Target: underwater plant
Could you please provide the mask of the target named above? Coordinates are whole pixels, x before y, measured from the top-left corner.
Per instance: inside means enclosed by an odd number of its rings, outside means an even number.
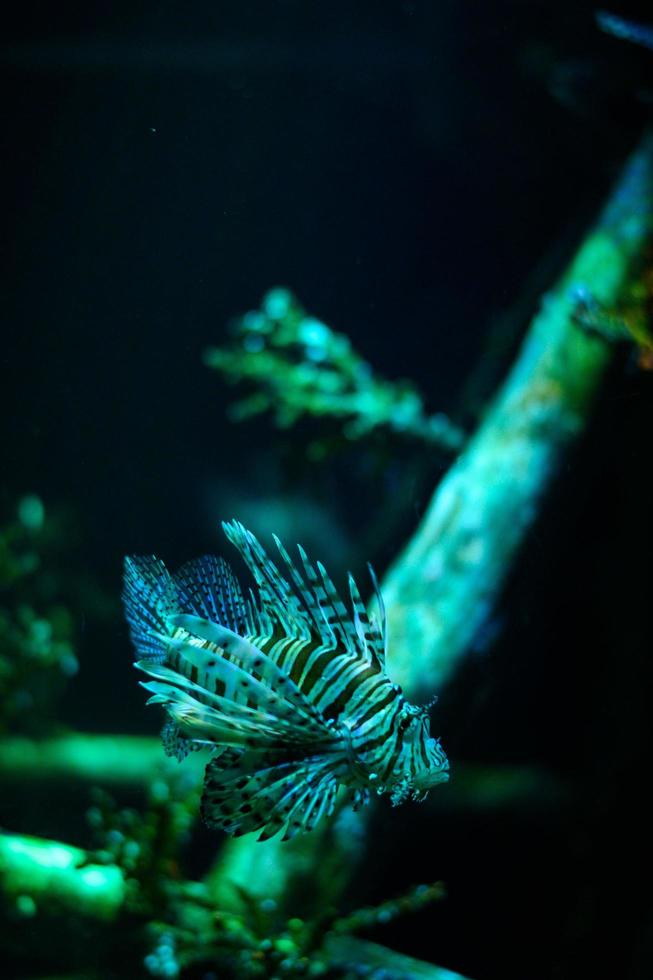
[[[231,418],[239,422],[261,412],[271,411],[277,425],[285,429],[304,417],[337,420],[347,440],[358,440],[379,429],[387,430],[396,437],[411,438],[451,453],[461,449],[466,434],[442,413],[426,416],[422,396],[410,381],[391,382],[379,376],[353,348],[349,338],[306,312],[297,299],[289,290],[277,287],[265,294],[259,310],[251,310],[231,323],[233,345],[206,349],[204,363],[221,373],[232,383],[249,384],[253,390],[230,407]],[[325,451],[321,439],[314,439],[309,446],[310,454],[318,459]]]
[[[18,500],[14,516],[0,527],[0,734],[10,731],[37,734],[46,731],[53,723],[59,697],[78,668],[74,642],[73,615],[55,578],[51,575],[48,558],[65,535],[59,519],[48,514],[39,496],[27,495]]]
[[[317,918],[287,914],[273,899],[253,899],[246,890],[241,890],[242,908],[239,912],[217,908],[206,882],[184,880],[173,860],[179,848],[179,829],[187,827],[193,808],[159,789],[143,814],[117,807],[105,793],[97,794],[88,815],[96,833],[97,849],[86,851],[57,842],[0,834],[0,908],[16,930],[38,919],[58,923],[64,914],[78,915],[79,921],[105,929],[117,920],[121,933],[120,949],[97,949],[103,959],[97,975],[104,976],[123,969],[127,957],[134,975],[155,977],[216,976],[229,978],[310,977],[392,976],[404,980],[422,975],[427,980],[464,980],[458,974],[415,960],[355,935],[417,911],[446,897],[442,882],[417,886],[397,898],[342,914],[327,906]]]

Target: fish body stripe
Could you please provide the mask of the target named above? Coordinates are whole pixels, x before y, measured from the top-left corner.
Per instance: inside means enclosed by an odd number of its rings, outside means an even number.
[[[368,676],[369,667],[365,662],[355,661],[346,658],[344,663],[333,677],[327,677],[326,672],[319,691],[315,695],[315,703],[319,710],[324,713],[334,711],[339,715],[348,716],[348,701],[360,683]]]

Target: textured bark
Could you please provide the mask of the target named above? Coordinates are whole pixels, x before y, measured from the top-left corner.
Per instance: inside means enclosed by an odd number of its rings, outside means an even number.
[[[492,609],[517,552],[538,513],[541,502],[571,442],[582,433],[590,415],[593,401],[613,352],[614,344],[604,337],[581,328],[574,319],[580,289],[587,293],[601,306],[610,309],[617,303],[650,241],[653,182],[652,144],[650,136],[632,157],[606,207],[555,288],[543,298],[512,369],[487,412],[480,427],[436,489],[421,525],[386,575],[382,588],[388,608],[391,644],[390,670],[411,697],[429,697],[447,682]]]

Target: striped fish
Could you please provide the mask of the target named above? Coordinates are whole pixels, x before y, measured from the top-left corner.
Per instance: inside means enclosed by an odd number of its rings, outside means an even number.
[[[137,658],[135,663],[149,678],[140,684],[151,694],[148,703],[162,704],[168,714],[162,738],[166,753],[182,760],[191,750],[207,746],[213,751],[205,775],[201,814],[208,825],[238,836],[259,829],[261,841],[281,831],[285,840],[312,830],[320,819],[333,811],[338,787],[346,787],[355,808],[368,801],[370,791],[389,794],[393,803],[424,798],[430,788],[448,779],[448,761],[438,741],[430,736],[428,709],[410,705],[386,675],[386,623],[382,597],[371,566],[370,571],[379,609],[378,617],[369,617],[353,578],[349,575],[350,610],[344,604],[322,564],[312,564],[299,546],[300,564],[294,564],[278,538],[274,539],[285,569],[282,575],[252,533],[237,522],[222,525],[227,537],[242,555],[256,585],[246,598],[226,561],[210,556],[190,561],[172,576],[157,557],[126,558],[123,599]]]

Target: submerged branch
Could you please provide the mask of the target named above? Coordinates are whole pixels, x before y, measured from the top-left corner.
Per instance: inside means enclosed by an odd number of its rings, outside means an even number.
[[[162,750],[160,739],[149,736],[121,735],[107,735],[87,733],[67,733],[42,740],[19,736],[0,738],[0,778],[4,781],[64,781],[67,785],[72,780],[98,785],[124,786],[145,785],[163,772],[169,771],[176,772],[180,764],[166,757]],[[185,771],[195,766],[199,783],[206,759],[193,754],[184,763]]]
[[[25,916],[34,915],[41,908],[50,913],[67,913],[105,920],[114,919],[121,910],[126,898],[126,881],[122,870],[118,866],[89,863],[86,852],[76,847],[51,840],[25,836],[0,833],[0,890],[5,900],[14,905],[19,913]]]
[[[627,288],[651,236],[653,204],[653,141],[649,136],[629,162],[602,215],[581,246],[559,283],[544,297],[512,369],[473,438],[440,483],[419,528],[387,575],[382,587],[388,608],[392,674],[412,697],[428,696],[441,690],[487,620],[518,551],[537,516],[543,496],[550,485],[569,446],[585,429],[596,393],[615,346],[607,339],[584,330],[575,319],[580,296],[589,294],[606,309],[614,306]]]

